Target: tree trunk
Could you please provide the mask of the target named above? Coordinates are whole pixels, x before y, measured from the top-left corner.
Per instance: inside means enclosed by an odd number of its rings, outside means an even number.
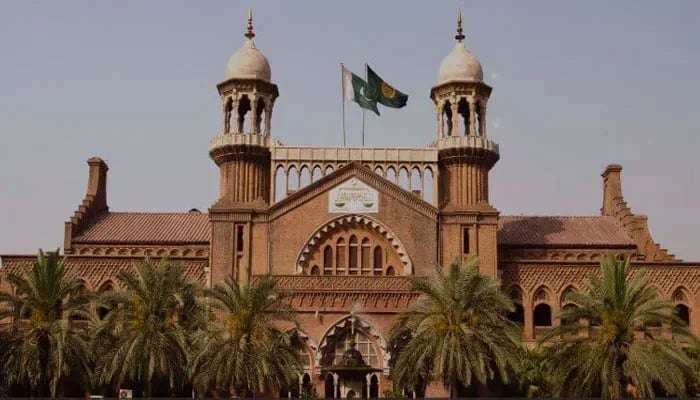
[[[456,379],[452,378],[450,383],[449,386],[449,398],[451,399],[455,399],[457,398],[456,383]]]

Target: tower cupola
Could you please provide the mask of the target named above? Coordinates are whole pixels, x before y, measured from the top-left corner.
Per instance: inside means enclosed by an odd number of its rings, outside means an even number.
[[[499,158],[498,145],[487,138],[487,128],[486,113],[488,101],[492,88],[483,82],[483,72],[481,64],[473,53],[465,48],[461,11],[457,20],[456,45],[441,63],[438,75],[438,83],[431,91],[431,98],[434,102],[437,122],[437,138],[438,156],[441,167],[440,177],[441,181],[439,204],[443,206],[462,208],[488,203],[488,172]]]
[[[209,155],[220,168],[220,189],[219,202],[232,203],[260,203],[268,204],[270,200],[270,139],[272,114],[275,100],[278,96],[278,88],[271,80],[271,71],[268,59],[255,47],[252,9],[249,10],[247,26],[244,45],[229,58],[225,71],[225,80],[216,86],[220,96],[223,121],[220,133],[210,141]]]

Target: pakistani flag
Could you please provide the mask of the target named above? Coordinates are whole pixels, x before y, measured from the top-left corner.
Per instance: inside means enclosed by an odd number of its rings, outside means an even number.
[[[401,108],[405,106],[409,96],[395,89],[380,77],[367,65],[367,82],[368,88],[366,92],[368,98],[380,103],[385,106],[395,108]]]
[[[355,101],[362,108],[373,111],[375,113],[379,116],[380,114],[377,105],[377,100],[371,100],[366,97],[367,84],[364,80],[348,70],[342,65],[342,76],[343,96],[345,100]]]

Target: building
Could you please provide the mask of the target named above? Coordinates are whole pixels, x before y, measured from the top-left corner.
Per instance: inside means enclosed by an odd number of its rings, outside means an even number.
[[[436,137],[432,144],[421,148],[290,147],[273,140],[271,122],[278,93],[267,58],[255,47],[251,17],[244,44],[227,63],[224,81],[217,85],[222,111],[221,131],[211,139],[209,155],[220,169],[220,191],[207,214],[194,209],[185,213],[110,212],[107,195],[107,164],[101,158],[90,158],[87,194],[65,227],[64,251],[69,267],[78,273],[87,288],[98,291],[119,290],[115,275],[149,257],[167,256],[186,265],[188,275],[210,286],[232,275],[237,281],[250,281],[263,274],[275,275],[280,285],[293,290],[292,304],[298,310],[305,344],[305,372],[299,385],[312,385],[326,397],[375,396],[390,387],[389,375],[391,356],[385,339],[394,317],[416,298],[405,277],[427,275],[435,263],[445,264],[470,252],[479,255],[481,273],[502,278],[503,288],[519,307],[512,317],[524,323],[523,341],[532,344],[540,332],[554,324],[567,292],[578,287],[596,270],[604,253],[633,258],[636,268],[645,267],[661,296],[672,299],[694,333],[700,334],[700,326],[693,307],[700,299],[700,264],[679,261],[652,240],[645,216],[634,214],[623,199],[620,165],[609,165],[603,173],[603,198],[600,216],[505,216],[489,200],[489,172],[499,159],[499,145],[487,137],[487,110],[492,88],[484,82],[482,68],[476,57],[465,48],[460,19],[454,48],[441,63],[437,84],[429,92],[435,106]],[[36,255],[3,255],[2,271],[12,271],[32,264]],[[426,396],[445,396],[440,385],[430,385]]]

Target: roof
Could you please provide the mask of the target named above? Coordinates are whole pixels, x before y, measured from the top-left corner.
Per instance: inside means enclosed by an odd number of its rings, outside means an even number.
[[[146,213],[124,212],[109,212],[95,221],[86,229],[77,236],[73,238],[73,242],[80,243],[209,243],[210,237],[209,216],[205,213],[196,212],[180,213]]]
[[[499,220],[498,245],[512,246],[634,246],[635,242],[626,233],[616,218],[609,216],[501,216]],[[166,244],[197,243],[204,244],[209,243],[211,236],[208,214],[199,212],[177,213],[157,213],[111,212],[101,217],[78,236],[73,239],[73,243],[151,243]]]
[[[626,234],[623,228],[615,217],[607,216],[501,216],[499,219],[498,240],[499,245],[514,246],[529,245],[538,246],[563,246],[567,245],[578,246],[632,246],[636,243]]]
[[[99,289],[105,282],[110,281],[116,282],[116,275],[121,271],[131,271],[144,260],[143,258],[111,257],[101,257],[68,256],[66,259],[66,265],[69,271],[84,281],[90,289],[95,290]],[[36,255],[29,255],[25,256],[2,256],[2,274],[13,273],[19,273],[22,268],[29,268],[33,266],[36,261]],[[195,280],[201,283],[205,283],[205,268],[208,264],[208,260],[174,260],[173,262],[184,265],[184,273],[187,278]]]

